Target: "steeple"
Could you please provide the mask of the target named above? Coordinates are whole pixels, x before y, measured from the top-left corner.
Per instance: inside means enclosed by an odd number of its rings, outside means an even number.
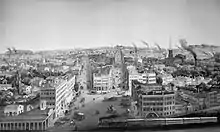
[[[168,58],[173,58],[173,54],[172,45],[172,40],[170,35],[169,37],[169,51]]]
[[[170,35],[169,38],[169,50],[172,50],[172,39]]]

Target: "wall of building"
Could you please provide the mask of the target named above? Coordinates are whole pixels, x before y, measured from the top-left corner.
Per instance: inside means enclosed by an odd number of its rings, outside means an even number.
[[[140,104],[141,110],[141,115],[145,117],[148,113],[153,111],[159,115],[159,116],[163,117],[167,117],[172,115],[175,114],[175,94],[167,94],[165,95],[141,95],[141,97],[138,102]]]
[[[53,126],[53,121],[52,116],[53,114],[52,113],[48,115],[49,116],[44,119],[46,120],[41,121],[37,121],[36,119],[36,122],[33,118],[31,121],[31,119],[27,121],[23,121],[22,119],[20,120],[12,121],[14,120],[10,121],[1,121],[0,124],[0,130],[46,130],[48,128]]]
[[[93,89],[97,91],[98,93],[109,92],[112,87],[112,83],[111,76],[109,75],[102,75],[98,76],[94,75],[93,80]]]
[[[55,108],[56,117],[59,117],[63,112],[62,108],[63,109],[65,109],[69,104],[75,95],[73,88],[74,90],[75,81],[76,77],[74,76],[68,80],[63,80],[57,87],[53,88],[43,88],[42,87],[40,96],[41,100],[46,100],[48,108]]]

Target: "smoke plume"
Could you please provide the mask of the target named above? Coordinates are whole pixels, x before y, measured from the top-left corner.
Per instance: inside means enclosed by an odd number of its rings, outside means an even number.
[[[148,47],[149,50],[149,44],[146,42],[142,40],[141,41],[142,43]]]
[[[162,50],[160,46],[158,45],[160,44],[155,43],[155,44],[159,50],[160,52]]]
[[[195,67],[197,64],[197,56],[195,52],[194,52],[192,48],[191,48],[187,45],[187,41],[184,39],[180,39],[179,41],[181,45],[181,46],[184,50],[188,51],[193,55],[195,62]]]

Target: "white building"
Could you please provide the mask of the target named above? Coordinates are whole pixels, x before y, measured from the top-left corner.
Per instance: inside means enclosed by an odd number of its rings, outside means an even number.
[[[132,81],[135,80],[139,81],[140,82],[145,84],[146,82],[147,84],[147,77],[146,73],[142,74],[138,73],[134,74],[129,74],[129,90],[127,94],[127,95],[131,96],[132,92]]]
[[[105,93],[110,92],[110,90],[112,87],[112,80],[110,75],[102,75],[94,74],[93,77],[93,89],[98,93]]]
[[[156,73],[152,72],[148,72],[150,73],[147,73],[147,83],[150,84],[155,84],[156,82]]]
[[[129,87],[129,91],[128,91],[127,95],[130,95],[131,97],[132,89],[132,84],[131,84],[133,80],[136,80],[140,82],[141,83],[146,84],[144,83],[149,84],[156,84],[156,74],[154,73],[138,73],[135,67],[136,66],[129,66],[127,67],[129,74],[129,85],[128,83]]]
[[[30,86],[26,86],[23,88],[23,92],[27,94],[31,94],[32,92],[32,87]]]
[[[69,79],[70,78],[60,79],[55,78],[52,82],[48,82],[42,85],[44,86],[41,88],[41,92],[40,96],[41,100],[45,100],[47,105],[47,107],[51,108],[55,108],[56,117],[58,117],[62,115],[65,109],[69,104],[75,95],[74,91],[75,79],[76,77],[74,76]]]
[[[24,106],[22,105],[7,105],[4,109],[4,115],[7,116],[16,116],[24,112]]]

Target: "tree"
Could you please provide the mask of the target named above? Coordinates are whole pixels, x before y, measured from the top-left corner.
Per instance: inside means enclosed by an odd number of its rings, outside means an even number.
[[[80,89],[83,90],[83,86],[80,86]]]
[[[196,87],[198,91],[209,91],[209,88],[206,84],[202,82],[203,83],[201,83],[198,85]]]
[[[22,79],[22,83],[24,83],[26,85],[30,85],[31,83],[31,79],[28,77],[24,77],[26,78]]]
[[[158,85],[159,84],[162,85],[163,81],[164,80],[160,77],[156,77],[156,81]]]

